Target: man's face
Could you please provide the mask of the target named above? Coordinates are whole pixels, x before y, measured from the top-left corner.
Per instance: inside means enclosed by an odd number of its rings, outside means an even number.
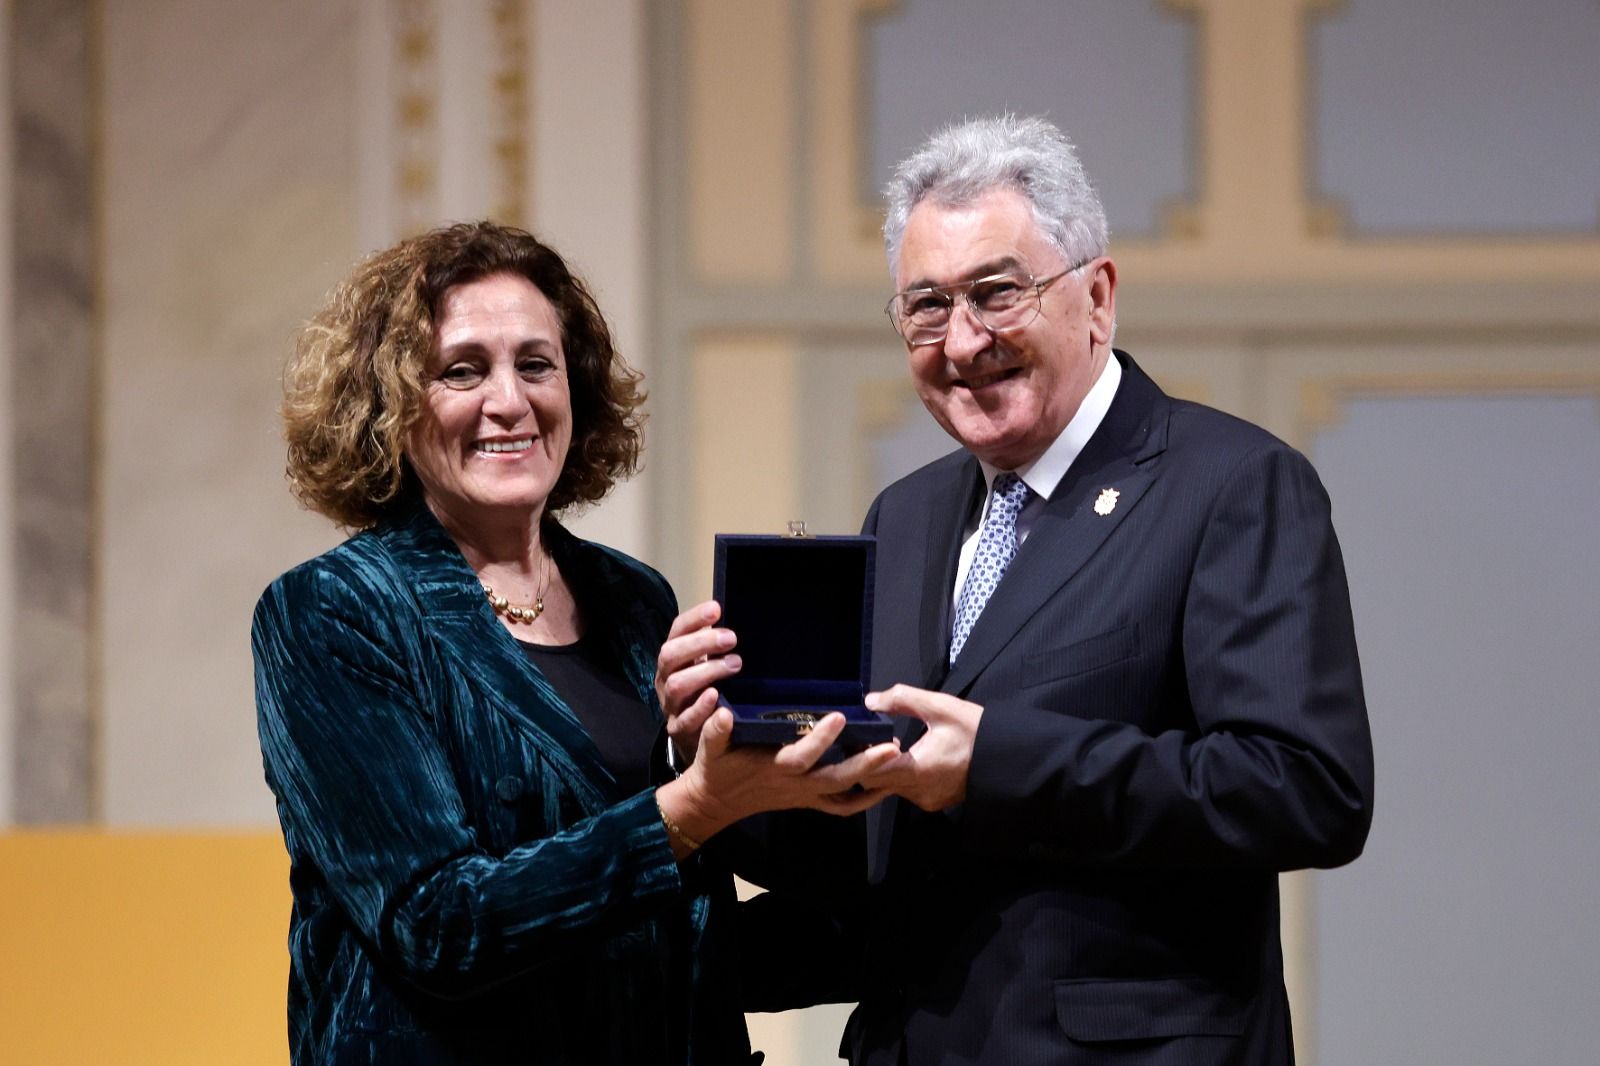
[[[919,397],[940,425],[974,455],[1004,470],[1016,469],[1037,459],[1068,424],[1108,359],[1116,271],[1109,260],[1099,258],[1082,271],[1060,278],[1042,292],[1040,315],[1019,330],[996,334],[986,329],[963,298],[956,299],[947,334],[938,342],[908,346],[908,360]],[[896,284],[899,290],[944,286],[1012,271],[1043,279],[1069,265],[1036,227],[1026,198],[1012,189],[994,189],[966,205],[952,206],[925,199],[910,214],[902,241]]]

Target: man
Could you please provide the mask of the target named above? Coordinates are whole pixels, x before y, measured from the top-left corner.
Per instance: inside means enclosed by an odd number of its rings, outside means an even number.
[[[788,984],[752,994],[758,1008],[847,995],[860,999],[840,1050],[859,1066],[971,1063],[1266,1064],[1293,1060],[1278,930],[1278,872],[1347,863],[1361,852],[1372,814],[1372,756],[1343,567],[1324,491],[1306,459],[1258,428],[1200,405],[1170,399],[1113,343],[1116,279],[1102,210],[1068,140],[1044,120],[1003,117],[942,130],[899,168],[890,187],[886,242],[897,293],[889,305],[921,401],[962,448],[888,487],[873,504],[863,530],[879,538],[871,707],[895,716],[904,752],[866,784],[891,796],[865,816],[866,883],[849,887],[852,859],[818,852],[831,829],[795,817],[764,828],[758,874],[781,887],[751,907],[747,952],[782,953]],[[716,680],[726,633],[707,624],[715,608],[686,615],[662,659],[664,703],[682,732],[709,709],[690,695]],[[786,923],[811,945],[778,942]]]

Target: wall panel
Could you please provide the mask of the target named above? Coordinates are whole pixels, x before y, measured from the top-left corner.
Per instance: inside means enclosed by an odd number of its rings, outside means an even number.
[[[0,1042],[6,1062],[29,1066],[82,1066],[91,1062],[120,1066],[283,1066],[288,1062],[284,997],[289,966],[285,943],[288,860],[277,834],[159,834],[65,831],[0,834],[0,928],[6,931],[0,958]]]
[[[1311,174],[1317,194],[1334,201],[1354,234],[1369,237],[1550,233],[1593,238],[1600,227],[1600,137],[1576,133],[1600,129],[1600,6],[1589,0],[1485,0],[1453,6],[1448,18],[1429,0],[1344,0],[1313,20],[1308,45],[1312,57]]]
[[[1600,756],[1600,661],[1593,653],[1600,626],[1600,566],[1594,561],[1593,534],[1600,522],[1600,394],[1471,392],[1458,395],[1358,395],[1343,406],[1340,421],[1316,436],[1315,457],[1335,499],[1335,514],[1350,569],[1377,755],[1378,813],[1366,854],[1350,868],[1318,875],[1319,1060],[1326,1064],[1438,1062],[1487,1066],[1511,1061],[1580,1062],[1591,1054],[1592,991],[1600,985],[1600,924],[1595,923],[1589,888],[1600,865],[1600,837],[1592,825],[1600,794],[1593,767]]]

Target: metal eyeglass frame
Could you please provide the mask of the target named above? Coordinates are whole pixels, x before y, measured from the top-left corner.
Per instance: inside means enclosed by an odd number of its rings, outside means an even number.
[[[943,339],[948,333],[950,321],[953,317],[958,295],[965,300],[976,321],[991,333],[1008,333],[1024,328],[1037,318],[1042,309],[1042,293],[1055,281],[1093,262],[1097,256],[1092,256],[1041,279],[1036,279],[1030,274],[1003,272],[949,285],[904,290],[893,295],[883,309],[896,332],[906,343],[916,346],[931,344]],[[1008,326],[997,328],[987,323],[983,312],[972,298],[973,291],[978,285],[1012,276],[1024,284],[1019,287],[1033,290],[1033,314],[1024,320]],[[950,316],[942,329],[936,334],[914,341],[907,337],[900,318],[896,313],[896,306],[903,298],[920,294],[934,294],[944,297],[949,303]]]

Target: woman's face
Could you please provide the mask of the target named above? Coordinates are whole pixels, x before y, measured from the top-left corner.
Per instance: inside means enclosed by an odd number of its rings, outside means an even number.
[[[450,525],[503,524],[508,517],[538,516],[561,472],[571,439],[572,419],[567,368],[558,313],[537,286],[519,275],[497,274],[448,289],[441,300],[434,350],[424,372],[425,410],[409,436],[406,453],[421,482],[427,504]]]

